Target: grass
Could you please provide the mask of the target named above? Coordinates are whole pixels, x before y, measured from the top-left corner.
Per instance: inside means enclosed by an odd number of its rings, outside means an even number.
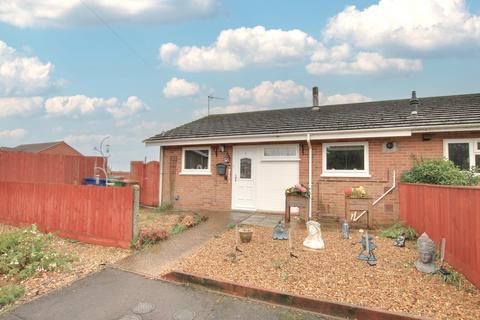
[[[0,309],[12,303],[23,296],[26,290],[22,287],[24,286],[14,285],[6,285],[8,286],[0,287]]]
[[[381,236],[384,237],[396,239],[397,238],[403,233],[405,234],[406,239],[410,240],[414,240],[417,238],[417,234],[415,230],[411,227],[400,223],[397,223],[393,225],[386,229],[381,232]]]
[[[184,225],[180,223],[178,223],[174,225],[171,230],[171,234],[175,235],[176,234],[180,233],[186,230],[187,230],[187,226]]]
[[[173,209],[173,205],[171,204],[164,204],[160,205],[157,209],[156,207],[156,210],[161,212],[168,211]]]

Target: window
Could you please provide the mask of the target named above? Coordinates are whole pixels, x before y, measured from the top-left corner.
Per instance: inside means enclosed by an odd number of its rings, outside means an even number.
[[[471,167],[480,165],[480,141],[477,139],[448,139],[444,141],[444,156],[451,161],[462,170],[467,170],[471,169]]]
[[[240,161],[240,178],[243,179],[251,179],[251,175],[252,161],[250,158],[242,158]]]
[[[368,152],[368,142],[350,142],[346,143],[323,143],[323,172],[322,176],[355,177],[370,177],[369,173]]]
[[[277,161],[294,160],[298,160],[298,145],[275,145],[273,146],[265,146],[263,149],[263,161]]]
[[[183,149],[182,166],[182,170],[181,174],[211,174],[210,169],[210,147],[191,147]]]

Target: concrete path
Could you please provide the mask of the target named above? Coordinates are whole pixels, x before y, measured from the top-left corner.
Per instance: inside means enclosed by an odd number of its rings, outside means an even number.
[[[113,267],[152,277],[157,277],[172,264],[178,259],[201,247],[204,243],[216,235],[224,231],[230,223],[237,223],[248,218],[252,214],[239,212],[201,212],[210,218],[205,222],[197,226],[173,237],[152,247],[132,255],[116,263]]]
[[[325,319],[317,315],[309,313],[236,298],[194,288],[177,285],[157,280],[147,279],[138,275],[114,269],[107,269],[76,282],[68,287],[33,301],[14,310],[10,314],[0,317],[0,320],[130,320],[196,319],[266,319],[300,319],[304,320]],[[150,307],[154,307],[153,311],[140,315],[132,313],[134,308],[143,306],[146,312]],[[148,303],[140,306],[139,303]]]
[[[249,217],[241,222],[243,224],[260,226],[265,227],[269,227],[273,228],[277,225],[279,221],[283,221],[285,216],[281,215],[277,215],[271,214],[273,215],[261,214],[254,214]]]

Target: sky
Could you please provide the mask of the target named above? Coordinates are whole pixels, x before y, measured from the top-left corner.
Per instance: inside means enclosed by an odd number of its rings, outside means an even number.
[[[146,147],[141,141],[151,136],[207,115],[207,95],[220,98],[211,101],[210,113],[225,113],[308,106],[312,104],[311,87],[319,86],[321,104],[330,104],[408,98],[413,90],[421,97],[480,92],[480,0],[383,0],[379,1],[327,0],[270,1],[182,0],[42,0],[0,0],[0,146],[12,147],[20,144],[64,140],[86,155],[96,155],[94,149],[107,135],[110,148],[109,162],[113,170],[128,170],[130,160],[158,160],[158,148]]]

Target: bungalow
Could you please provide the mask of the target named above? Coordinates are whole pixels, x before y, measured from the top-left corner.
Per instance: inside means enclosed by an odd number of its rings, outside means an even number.
[[[78,151],[64,141],[56,141],[54,142],[49,142],[30,144],[25,144],[19,145],[13,148],[9,148],[10,150],[15,151],[29,152],[33,153],[44,154],[54,154],[65,155],[80,156],[84,155]]]
[[[283,212],[285,201],[284,189],[299,182],[310,187],[311,193],[308,211],[310,215],[338,218],[343,217],[345,208],[344,188],[363,185],[374,203],[377,199],[372,216],[375,223],[390,223],[397,220],[399,212],[398,194],[395,185],[402,173],[411,167],[415,159],[447,157],[463,169],[480,164],[480,94],[446,96],[417,99],[414,91],[410,99],[318,106],[317,88],[313,88],[313,107],[293,108],[241,113],[211,115],[159,134],[145,140],[146,146],[160,146],[160,203],[171,204],[178,208],[190,208],[244,210],[267,212]]]

